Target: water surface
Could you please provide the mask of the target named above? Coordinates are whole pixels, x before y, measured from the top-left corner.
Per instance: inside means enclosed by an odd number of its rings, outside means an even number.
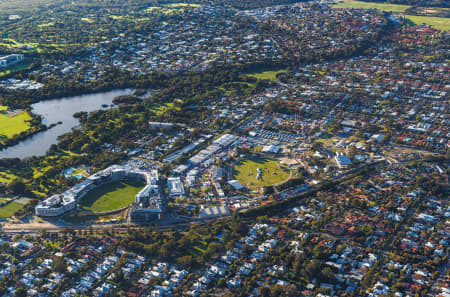
[[[57,123],[61,121],[62,123],[48,130],[40,132],[26,139],[15,145],[0,151],[0,158],[22,158],[34,156],[43,156],[52,144],[56,144],[59,136],[71,131],[72,128],[79,125],[78,119],[74,118],[73,114],[81,111],[88,112],[100,109],[105,109],[101,106],[107,104],[109,109],[115,96],[130,95],[134,91],[130,89],[125,90],[116,90],[100,93],[54,99],[39,102],[31,105],[33,114],[41,115],[43,124],[48,126]]]

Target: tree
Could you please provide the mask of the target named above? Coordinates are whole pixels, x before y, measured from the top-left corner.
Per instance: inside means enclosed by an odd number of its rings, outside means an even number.
[[[16,177],[9,185],[9,190],[15,194],[16,194],[20,195],[24,193],[26,188],[25,184],[21,179],[17,178]]]
[[[270,295],[270,288],[266,286],[262,286],[258,288],[258,291],[259,295],[265,297],[269,297]]]
[[[27,290],[23,287],[19,287],[15,292],[14,296],[17,297],[26,297],[27,295]]]
[[[55,261],[53,267],[55,272],[62,273],[66,272],[67,268],[65,261],[63,257],[58,257]]]
[[[268,186],[264,188],[264,195],[269,195],[274,193],[275,192],[273,186]]]
[[[224,278],[220,278],[217,283],[217,285],[220,289],[221,288],[225,287],[226,283],[226,280]]]
[[[176,259],[178,265],[188,268],[189,268],[194,264],[194,260],[192,256],[188,255],[184,256],[183,256]]]
[[[318,273],[320,268],[320,264],[319,260],[315,259],[314,259],[308,263],[305,268],[305,271],[307,275],[308,275],[310,279],[313,277],[317,276]]]

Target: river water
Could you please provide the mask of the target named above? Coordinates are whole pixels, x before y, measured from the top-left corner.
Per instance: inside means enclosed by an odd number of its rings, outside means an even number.
[[[61,121],[62,123],[48,130],[40,132],[15,145],[0,151],[0,158],[24,158],[34,156],[43,156],[52,144],[56,144],[59,136],[71,131],[72,128],[79,125],[78,119],[74,118],[73,114],[81,111],[88,112],[96,110],[103,109],[102,105],[107,104],[109,109],[115,96],[132,94],[134,90],[128,89],[124,90],[116,90],[100,93],[54,99],[42,101],[31,105],[33,114],[41,115],[43,124],[48,126]]]

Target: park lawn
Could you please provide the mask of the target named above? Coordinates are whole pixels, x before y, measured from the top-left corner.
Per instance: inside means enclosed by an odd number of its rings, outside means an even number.
[[[29,46],[33,47],[39,45],[36,43],[21,43],[16,41],[16,40],[8,38],[4,38],[0,39],[0,47],[4,47],[10,49],[17,48],[21,48],[25,46]]]
[[[4,206],[0,207],[0,218],[7,218],[12,216],[18,211],[24,207],[25,205],[19,203],[13,202],[11,202]]]
[[[23,112],[19,114],[12,117],[0,113],[0,138],[10,138],[15,135],[19,134],[24,131],[27,131],[30,127],[29,121],[33,118],[26,112]]]
[[[289,170],[278,165],[278,160],[274,159],[266,158],[254,158],[248,159],[242,161],[233,168],[233,177],[239,181],[242,185],[257,186],[265,186],[277,184],[281,183],[287,180],[290,176]],[[262,174],[261,179],[256,179],[257,175],[257,168],[260,168],[262,170]]]
[[[1,72],[0,73],[0,78],[4,76],[6,76],[17,71],[25,70],[31,68],[31,63],[19,63],[21,64],[14,65],[10,67],[6,68],[8,69]]]
[[[381,10],[400,13],[405,11],[407,9],[411,7],[407,5],[390,4],[386,3],[365,2],[361,1],[347,0],[342,1],[344,2],[339,2],[336,4],[331,7],[344,8],[369,9],[374,8]]]
[[[174,8],[187,7],[201,7],[201,5],[200,4],[186,3],[173,3],[164,5],[165,6]]]
[[[16,178],[18,177],[12,174],[7,172],[1,171],[0,174],[0,182],[4,183],[8,183],[15,179]]]
[[[135,195],[145,186],[143,183],[139,183],[132,181],[119,181],[102,185],[97,188],[90,191],[86,196],[81,199],[80,204],[83,209],[95,212],[110,211],[127,206],[135,201]]]
[[[15,197],[11,195],[8,196],[6,196],[0,197],[0,204],[4,204],[10,201]]]
[[[69,214],[63,217],[63,219],[67,222],[75,224],[90,222],[109,222],[113,219],[115,219],[119,221],[125,219],[126,215],[126,211],[117,214],[111,215],[102,215],[94,213],[80,212]]]
[[[248,76],[253,77],[257,79],[265,80],[269,80],[273,81],[276,80],[276,76],[277,74],[285,72],[285,70],[281,69],[277,70],[269,70],[257,72],[250,72],[245,74]]]
[[[190,247],[188,252],[193,256],[196,257],[203,255],[205,253],[208,246],[206,241],[204,240],[204,236],[196,232],[195,235],[196,235],[193,239],[193,243]]]
[[[158,11],[162,9],[162,7],[154,6],[150,6],[152,7],[147,7],[149,8],[145,9],[145,13],[146,12],[150,13],[154,11]]]
[[[117,20],[123,19],[126,17],[123,16],[113,15],[108,16],[112,19]]]
[[[179,111],[180,109],[180,107],[179,106],[175,106],[174,102],[164,102],[166,103],[159,104],[152,107],[151,111],[155,112],[157,116],[160,116],[166,114],[169,110],[173,110]]]
[[[343,8],[351,8],[364,9],[375,8],[381,10],[399,13],[404,13],[406,9],[411,7],[407,5],[402,5],[383,3],[367,2],[351,0],[345,0],[332,6],[332,7]],[[438,17],[427,16],[423,16],[405,15],[406,20],[412,23],[412,24],[419,25],[423,23],[428,25],[439,30],[446,31],[450,30],[450,18]]]
[[[92,19],[85,17],[81,19],[83,21],[89,23],[94,23],[94,21]]]
[[[180,3],[169,3],[171,4],[166,4],[162,6],[152,6],[145,9],[145,12],[148,13],[158,12],[166,14],[174,14],[178,12],[184,12],[184,8],[192,8],[201,7],[201,5],[200,4]]]
[[[37,178],[41,176],[47,171],[52,168],[53,168],[53,167],[49,165],[50,166],[43,167],[38,169],[36,168],[32,168],[33,170],[33,178]]]
[[[450,18],[437,17],[425,16],[420,16],[406,15],[405,18],[409,21],[416,25],[420,25],[420,24],[424,23],[430,26],[439,30],[445,31],[449,31],[450,29]]]
[[[46,23],[42,23],[38,25],[39,28],[52,27],[55,25],[55,22],[48,22]]]

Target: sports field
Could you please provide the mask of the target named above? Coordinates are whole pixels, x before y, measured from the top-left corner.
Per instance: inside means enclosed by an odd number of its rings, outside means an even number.
[[[24,207],[24,205],[20,203],[14,202],[10,202],[12,203],[9,203],[4,206],[0,207],[0,218],[7,218],[13,216],[16,212]]]
[[[239,181],[242,185],[253,186],[266,186],[281,183],[287,180],[290,176],[289,170],[286,168],[281,166],[276,159],[264,158],[253,158],[251,159],[246,159],[237,164],[233,169],[233,177]],[[257,168],[259,168],[261,173],[259,178],[257,178],[258,175]]]
[[[362,1],[344,0],[345,1],[340,1],[333,7],[343,8],[347,8],[368,9],[375,8],[381,10],[393,12],[399,12],[399,13],[403,12],[408,8],[411,6],[405,5],[392,4],[386,3],[382,3],[366,2]]]
[[[26,112],[20,112],[17,114],[12,116],[8,115],[4,109],[4,105],[0,109],[0,141],[5,138],[9,138],[20,133],[29,129],[30,127],[29,121],[33,118]]]
[[[384,3],[380,3],[359,1],[351,0],[338,1],[333,7],[342,8],[349,8],[366,9],[375,8],[381,10],[398,13],[404,13],[406,9],[411,7],[407,5],[403,5]],[[437,17],[429,16],[423,16],[405,15],[406,20],[412,24],[419,25],[423,23],[440,30],[446,31],[450,30],[450,18]]]
[[[132,181],[119,181],[102,185],[88,193],[80,202],[83,209],[95,212],[110,211],[124,207],[135,201],[135,196],[145,185],[145,184]]]
[[[449,31],[450,29],[450,18],[436,17],[425,16],[421,16],[405,15],[406,19],[416,25],[420,25],[420,24],[424,23],[431,26],[431,27],[444,31]]]

